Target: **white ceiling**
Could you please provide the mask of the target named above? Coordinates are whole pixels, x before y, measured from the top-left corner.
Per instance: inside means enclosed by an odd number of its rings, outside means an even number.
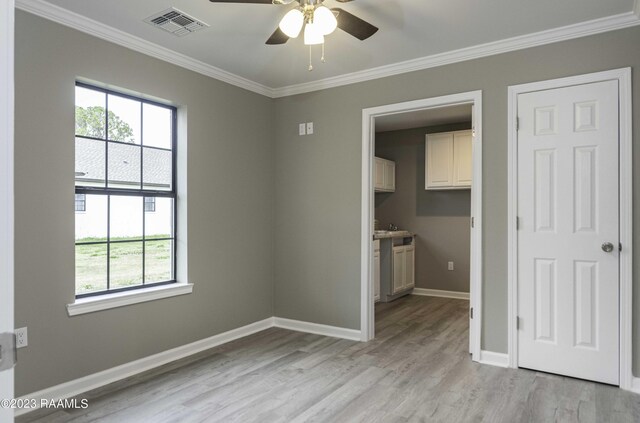
[[[472,118],[472,105],[459,105],[457,106],[452,106],[406,112],[378,117],[375,120],[375,132],[383,132],[426,127],[431,126],[450,124],[454,123],[471,122]]]
[[[326,51],[327,63],[320,63],[319,47],[314,52],[315,71],[308,72],[309,49],[303,45],[301,37],[279,46],[270,46],[263,44],[277,26],[280,19],[292,6],[253,4],[212,3],[206,0],[48,0],[53,4],[113,27],[221,69],[271,88],[277,88],[324,79],[486,43],[633,11],[634,0],[358,0],[348,3],[326,0],[325,4],[330,7],[341,7],[379,27],[379,32],[362,42],[339,30],[326,38]],[[142,22],[148,16],[173,6],[209,24],[210,28],[179,38]]]

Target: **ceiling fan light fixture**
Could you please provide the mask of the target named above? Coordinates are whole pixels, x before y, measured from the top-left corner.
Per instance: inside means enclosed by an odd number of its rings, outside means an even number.
[[[283,17],[279,24],[280,30],[285,33],[288,37],[293,38],[297,38],[301,30],[304,23],[304,15],[300,10],[296,9],[292,9]]]
[[[316,23],[307,23],[305,27],[304,34],[304,45],[316,45],[324,43],[324,35],[321,30]]]
[[[336,29],[337,25],[337,20],[335,16],[331,10],[324,6],[320,6],[315,9],[314,13],[313,18],[314,25],[318,26],[319,30],[323,35],[327,35],[332,33]]]

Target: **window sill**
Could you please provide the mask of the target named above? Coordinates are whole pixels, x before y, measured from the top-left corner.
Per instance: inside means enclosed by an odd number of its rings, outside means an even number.
[[[193,293],[193,284],[187,283],[174,283],[176,284],[167,285],[137,290],[103,295],[95,297],[77,299],[74,303],[66,305],[69,317],[114,308],[176,296]]]

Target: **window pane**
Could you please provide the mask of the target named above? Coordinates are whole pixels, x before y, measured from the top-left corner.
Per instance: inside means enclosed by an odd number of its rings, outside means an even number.
[[[110,196],[110,240],[141,240],[143,233],[143,197],[131,196]]]
[[[75,145],[75,182],[76,186],[105,187],[105,142],[81,138],[76,138]]]
[[[141,122],[141,102],[109,94],[108,97],[108,122],[109,126],[108,130],[109,140],[125,142],[129,143],[140,144]]]
[[[76,117],[76,135],[86,136],[103,139],[105,138],[105,108],[106,94],[102,92],[76,86],[75,93]]]
[[[145,283],[164,282],[172,280],[172,240],[166,240],[164,241],[147,241],[145,244]]]
[[[76,242],[94,242],[107,240],[107,195],[85,195],[85,213],[76,214],[75,219],[75,236]]]
[[[110,289],[117,289],[142,284],[142,261],[143,257],[142,250],[142,242],[128,242],[124,243],[110,243]]]
[[[144,188],[146,189],[165,190],[170,191],[172,187],[172,151],[159,150],[147,148],[143,148],[143,154]]]
[[[154,238],[166,238],[173,237],[173,198],[156,197],[156,207],[154,213],[146,213],[145,218],[145,239]]]
[[[139,189],[141,176],[140,161],[140,148],[136,146],[113,143],[109,143],[108,150],[108,159],[109,163],[108,176],[108,184],[110,188],[124,188]]]
[[[143,145],[171,149],[172,147],[172,110],[145,103],[143,106]]]
[[[107,244],[93,244],[91,245],[76,245],[76,267],[76,294],[84,294],[97,291],[102,291],[107,289]]]

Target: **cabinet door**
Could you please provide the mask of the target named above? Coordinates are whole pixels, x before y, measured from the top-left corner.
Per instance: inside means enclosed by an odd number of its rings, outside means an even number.
[[[454,133],[453,150],[453,186],[459,187],[464,186],[471,187],[472,177],[472,135],[471,131],[466,131],[464,132],[458,132]]]
[[[384,189],[388,191],[395,191],[395,162],[389,161],[384,161]]]
[[[374,254],[374,300],[377,301],[380,299],[380,252],[376,251]]]
[[[433,134],[427,135],[426,146],[426,189],[452,186],[453,182],[453,133],[443,133],[441,134]]]
[[[379,190],[384,189],[384,171],[385,167],[384,165],[385,161],[376,157],[374,160],[374,189]]]
[[[415,287],[415,246],[406,246],[404,253],[404,288],[407,289]]]
[[[403,290],[405,284],[404,282],[405,278],[404,274],[405,260],[404,258],[405,254],[405,249],[402,245],[398,247],[393,247],[392,267],[393,269],[392,276],[392,294],[395,294]]]

